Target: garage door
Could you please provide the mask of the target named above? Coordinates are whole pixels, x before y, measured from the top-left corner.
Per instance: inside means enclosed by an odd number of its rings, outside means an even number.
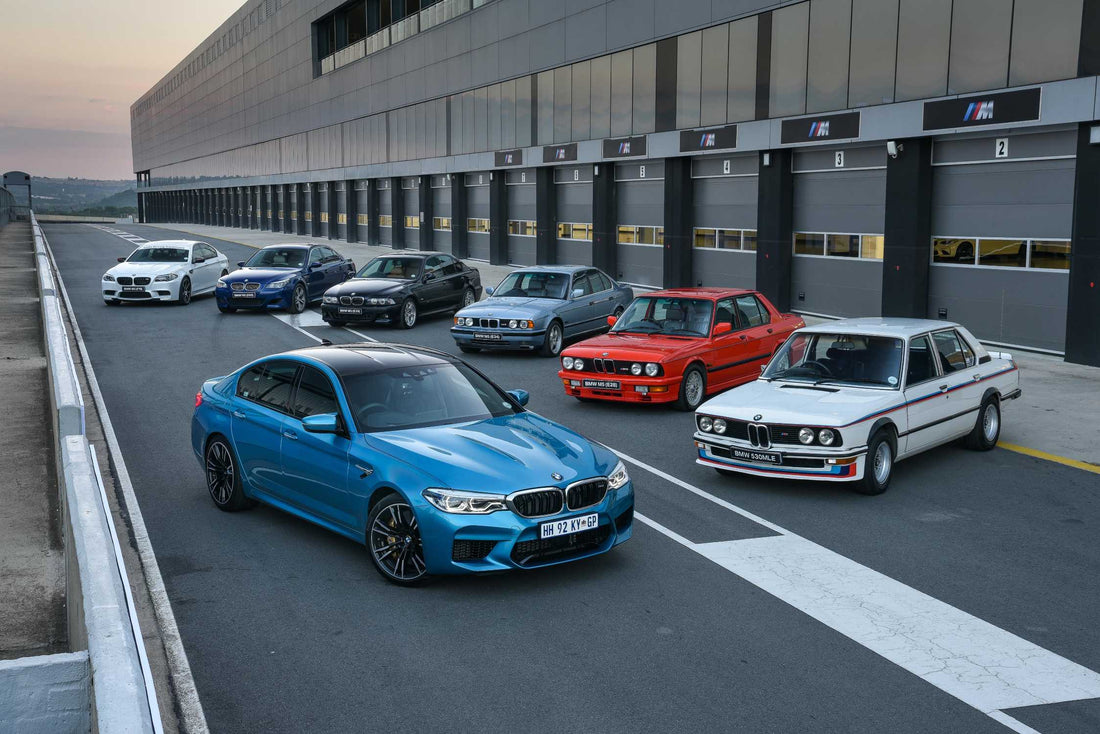
[[[508,252],[508,262],[517,265],[533,265],[536,261],[536,197],[535,174],[533,169],[510,170],[506,173]]]
[[[419,199],[419,182],[417,178],[412,177],[401,180],[404,209],[405,214],[403,223],[404,229],[405,245],[407,249],[415,250],[419,249],[420,234],[419,229],[419,214],[420,210]]]
[[[391,181],[387,179],[377,179],[379,206],[379,236],[381,245],[392,246],[393,240],[392,200]]]
[[[468,222],[467,220],[469,259],[488,261],[490,256],[489,239],[489,221],[490,214],[489,199],[490,193],[489,186],[490,176],[489,172],[466,173]]]
[[[431,188],[433,199],[433,223],[433,246],[435,250],[446,252],[452,252],[451,231],[452,227],[451,214],[452,210],[450,177],[446,175],[436,175],[431,178]]]
[[[656,161],[617,164],[615,171],[617,191],[618,213],[618,279],[628,283],[658,287],[663,284],[663,214],[664,198],[663,163]]]
[[[736,156],[710,156],[693,159],[692,164],[694,211],[693,256],[693,281],[700,286],[755,288],[755,263],[758,186],[758,157],[754,155]]]
[[[557,224],[556,262],[560,264],[592,265],[592,228],[593,170],[591,165],[576,166],[556,168],[554,172]]]

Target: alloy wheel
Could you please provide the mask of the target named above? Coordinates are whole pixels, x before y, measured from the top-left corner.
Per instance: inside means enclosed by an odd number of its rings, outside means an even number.
[[[563,340],[563,336],[561,327],[557,323],[550,325],[549,345],[552,354],[556,355],[561,351]]]
[[[417,318],[417,311],[415,302],[409,298],[402,307],[402,316],[403,322],[406,328],[410,328],[415,325]]]
[[[473,290],[467,289],[463,297],[462,303],[462,307],[467,307],[475,303],[476,297]]]
[[[184,305],[190,304],[191,299],[191,284],[189,278],[184,278],[180,285],[179,302]]]
[[[234,490],[235,480],[235,466],[231,455],[227,446],[222,441],[216,441],[210,445],[207,452],[206,471],[208,488],[212,498],[218,505],[225,505],[229,502]]]
[[[983,435],[987,442],[991,443],[995,441],[998,436],[999,430],[999,411],[995,402],[990,402],[986,406],[983,412],[982,419],[982,427]]]
[[[305,289],[300,286],[294,290],[293,294],[295,310],[299,313],[305,310],[307,304],[306,301],[306,294]]]
[[[696,370],[692,370],[686,377],[683,388],[689,405],[694,406],[698,405],[702,401],[703,393],[703,379],[701,373]]]
[[[883,485],[888,480],[892,467],[893,460],[891,447],[888,441],[881,441],[875,451],[873,458],[873,466],[874,478],[879,485]]]
[[[383,571],[397,580],[404,582],[415,581],[426,573],[422,544],[416,519],[411,507],[403,502],[394,502],[383,509],[371,524],[370,537],[370,548],[375,561]]]

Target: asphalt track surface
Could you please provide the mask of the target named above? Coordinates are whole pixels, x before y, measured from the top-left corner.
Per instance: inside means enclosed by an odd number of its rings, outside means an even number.
[[[1008,731],[995,720],[639,521],[632,540],[603,557],[538,571],[440,579],[414,591],[390,586],[374,571],[362,546],[266,506],[235,514],[219,512],[209,499],[189,439],[194,394],[204,379],[226,373],[255,358],[316,343],[278,319],[263,313],[219,314],[211,296],[199,297],[188,307],[144,303],[108,309],[99,295],[100,275],[133,246],[117,236],[86,225],[45,225],[78,320],[137,494],[212,731],[696,731],[959,732]],[[865,566],[1090,669],[1100,671],[1100,543],[1100,483],[1095,475],[999,449],[979,455],[951,445],[900,463],[886,495],[865,498],[839,486],[750,478],[726,479],[694,463],[691,415],[664,408],[582,404],[564,395],[554,361],[523,353],[464,356],[504,387],[531,390],[530,408]],[[773,531],[629,463],[640,513],[694,543],[768,537]],[[1011,710],[1012,717],[1043,732],[1100,730],[1100,701],[1094,699]],[[353,326],[374,338],[455,350],[445,316],[427,319],[411,331]],[[347,330],[318,326],[306,330],[339,343],[359,340]],[[211,239],[232,263],[249,257],[250,247]],[[119,228],[153,240],[171,236],[165,230],[121,224]]]

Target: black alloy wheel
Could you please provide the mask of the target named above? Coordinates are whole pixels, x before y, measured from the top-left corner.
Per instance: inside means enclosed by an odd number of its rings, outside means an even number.
[[[300,314],[306,309],[307,303],[307,297],[306,290],[303,284],[299,283],[295,287],[291,296],[290,304],[288,310],[292,314]]]
[[[209,442],[205,453],[206,463],[206,480],[209,493],[216,506],[221,510],[229,512],[238,511],[250,507],[255,503],[245,496],[234,455],[226,440],[218,435]]]
[[[177,304],[182,305],[188,305],[191,301],[191,282],[189,277],[184,276],[180,284],[178,293]]]
[[[427,577],[421,538],[417,521],[411,506],[399,494],[391,493],[377,503],[369,515],[368,522],[367,543],[374,566],[385,579],[397,585],[410,586],[422,583]]]

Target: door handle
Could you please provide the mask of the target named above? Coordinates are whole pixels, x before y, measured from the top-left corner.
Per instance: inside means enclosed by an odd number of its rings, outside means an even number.
[[[289,430],[285,430],[281,433],[285,438],[293,440],[298,440],[298,435],[293,431]]]
[[[944,384],[939,386],[939,390],[942,392],[946,392],[948,390],[949,386],[948,384]]]
[[[245,418],[247,414],[242,411],[237,410],[233,410],[232,415],[237,418]]]
[[[360,479],[364,479],[373,474],[374,473],[374,469],[368,465],[354,464],[355,468],[361,472]]]
[[[981,379],[981,375],[979,374],[974,374],[973,377],[974,380],[977,381]]]
[[[746,335],[742,334],[738,336],[740,340],[744,340],[747,338]]]
[[[766,332],[770,334],[773,333],[773,329],[772,328],[768,328]]]

